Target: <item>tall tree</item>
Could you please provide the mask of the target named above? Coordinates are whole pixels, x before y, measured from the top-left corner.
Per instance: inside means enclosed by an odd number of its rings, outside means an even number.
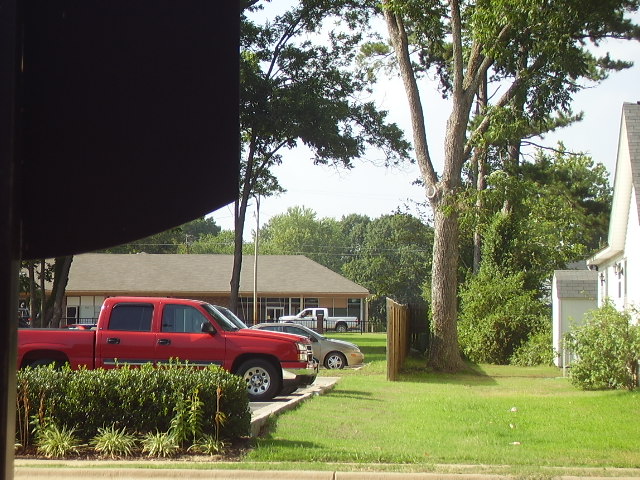
[[[189,247],[192,243],[197,242],[208,235],[214,236],[220,234],[221,228],[215,222],[214,218],[207,218],[203,217],[173,228],[130,243],[108,248],[100,251],[104,253],[139,253],[143,252],[157,254],[190,253]]]
[[[372,315],[381,315],[385,307],[384,299],[389,296],[402,303],[421,302],[423,285],[428,282],[431,265],[433,238],[433,229],[412,215],[400,213],[396,213],[375,218],[366,224],[361,242],[354,251],[353,256],[343,265],[343,272],[346,277],[364,286],[371,292],[373,299],[371,310]]]
[[[303,255],[339,273],[342,266],[342,256],[345,249],[346,240],[342,234],[339,221],[329,218],[318,219],[315,210],[303,207],[290,207],[285,214],[275,215],[261,230],[261,253],[270,254]]]
[[[499,138],[513,140],[533,131],[542,132],[563,123],[563,117],[571,116],[571,96],[583,87],[580,82],[587,80],[596,82],[604,79],[609,70],[623,68],[629,64],[613,61],[607,56],[597,59],[587,48],[607,38],[640,39],[640,29],[623,15],[638,9],[639,0],[475,0],[383,0],[383,10],[391,44],[409,103],[415,153],[430,204],[434,212],[435,231],[432,279],[432,335],[429,362],[436,370],[455,371],[463,367],[457,340],[457,280],[459,223],[457,197],[461,187],[463,166],[476,145],[492,133],[500,132]],[[451,108],[445,131],[443,167],[438,175],[428,148],[425,112],[418,85],[421,74],[433,68],[439,76],[441,86],[449,97]],[[473,103],[485,75],[500,81],[500,86],[483,116],[471,125]]]
[[[310,148],[315,164],[335,163],[348,168],[369,146],[382,150],[389,162],[405,158],[408,145],[402,138],[402,132],[393,124],[386,123],[386,112],[379,111],[372,102],[362,102],[358,97],[367,90],[368,84],[365,77],[354,72],[354,61],[368,17],[369,10],[361,8],[362,3],[351,0],[300,0],[292,9],[270,21],[258,25],[251,14],[255,6],[242,11],[241,36],[241,111],[240,115],[243,156],[241,163],[240,195],[235,207],[235,250],[231,286],[230,306],[234,310],[237,305],[242,256],[243,232],[247,208],[251,195],[267,195],[280,189],[277,179],[271,175],[270,168],[282,161],[282,153],[301,143]],[[329,18],[343,20],[339,27],[328,32],[324,28]]]
[[[568,263],[581,260],[600,247],[600,240],[606,236],[612,195],[606,168],[601,164],[594,165],[590,157],[566,153],[561,145],[553,156],[538,150],[534,162],[521,164],[511,176],[502,171],[493,172],[488,178],[489,187],[482,195],[486,205],[485,220],[479,227],[484,239],[483,262],[510,274],[523,272],[524,288],[531,291],[538,298],[548,296],[550,274],[553,270],[565,268]],[[503,207],[507,202],[512,206],[507,213]]]

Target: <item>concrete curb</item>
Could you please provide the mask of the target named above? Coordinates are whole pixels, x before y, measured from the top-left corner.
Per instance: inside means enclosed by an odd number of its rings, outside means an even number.
[[[434,473],[362,472],[319,471],[249,470],[214,470],[144,468],[65,468],[56,463],[54,468],[38,467],[21,467],[15,469],[15,480],[36,480],[43,479],[54,480],[79,479],[157,480],[204,479],[247,480],[370,480],[511,480],[518,477],[510,475],[467,473]],[[638,480],[638,477],[600,476],[552,476],[556,480]]]
[[[315,395],[319,395],[333,388],[341,377],[317,377],[313,384],[297,391],[290,395],[273,401],[262,407],[256,409],[252,412],[251,427],[251,437],[258,436],[260,432],[271,416],[294,408],[300,403],[309,398]]]

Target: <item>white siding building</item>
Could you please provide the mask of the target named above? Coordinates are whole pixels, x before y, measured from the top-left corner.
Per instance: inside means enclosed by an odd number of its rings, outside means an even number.
[[[552,287],[553,345],[555,356],[554,363],[559,367],[567,366],[571,361],[570,353],[565,351],[563,340],[565,334],[575,325],[580,325],[583,321],[583,317],[586,312],[597,308],[597,272],[588,270],[559,270],[554,272]]]
[[[613,199],[608,237],[608,246],[586,261],[590,268],[598,272],[598,305],[602,305],[607,298],[620,310],[640,307],[640,143],[640,104],[624,103],[622,111],[622,117],[614,181]]]

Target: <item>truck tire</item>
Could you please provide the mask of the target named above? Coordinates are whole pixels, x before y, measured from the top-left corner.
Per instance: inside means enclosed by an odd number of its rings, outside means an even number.
[[[241,364],[236,373],[246,381],[248,396],[250,401],[264,401],[269,400],[276,396],[280,391],[280,378],[277,371],[271,363],[262,359],[250,359]]]
[[[342,322],[341,322],[336,325],[336,332],[343,333],[347,332],[348,330],[346,323]]]
[[[330,353],[325,357],[324,366],[328,369],[343,369],[347,365],[347,361],[345,356],[341,352],[335,351]]]
[[[58,369],[62,368],[63,364],[65,363],[59,360],[49,359],[38,359],[30,362],[26,365],[32,368],[36,368],[37,367],[53,365],[53,368],[57,370]]]

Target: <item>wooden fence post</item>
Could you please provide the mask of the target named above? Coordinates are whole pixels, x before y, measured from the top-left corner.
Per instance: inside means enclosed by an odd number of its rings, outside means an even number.
[[[409,311],[408,306],[399,304],[388,298],[386,299],[387,317],[387,380],[392,381],[396,380],[400,368],[408,352],[408,341]]]

